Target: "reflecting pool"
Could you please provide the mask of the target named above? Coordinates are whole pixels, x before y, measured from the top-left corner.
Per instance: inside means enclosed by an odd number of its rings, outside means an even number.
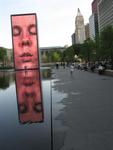
[[[49,69],[42,69],[41,72],[41,77],[38,71],[29,71],[7,72],[0,72],[0,149],[7,150],[11,149],[14,150],[36,150],[34,149],[45,150],[43,149],[51,150],[51,144],[52,140],[51,135],[52,130],[51,129],[51,70]]]

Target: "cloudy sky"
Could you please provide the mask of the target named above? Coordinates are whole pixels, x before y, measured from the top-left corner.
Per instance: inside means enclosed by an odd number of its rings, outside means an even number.
[[[58,46],[71,45],[71,36],[73,32],[74,34],[75,28],[75,18],[77,14],[77,8],[80,8],[81,12],[84,17],[85,23],[87,23],[91,14],[91,4],[93,0],[2,0],[0,3],[0,46],[2,46],[8,48],[12,48],[11,28],[10,15],[14,14],[31,13],[37,13],[38,25],[38,26],[39,47],[54,46]]]

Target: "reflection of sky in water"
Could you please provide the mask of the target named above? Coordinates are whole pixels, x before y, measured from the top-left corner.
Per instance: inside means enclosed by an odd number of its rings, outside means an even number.
[[[60,81],[56,79],[54,80],[52,80],[52,96],[53,110],[53,114],[54,118],[59,115],[61,110],[66,106],[64,104],[63,106],[62,100],[67,97],[67,94],[62,92],[62,91],[55,90],[54,86],[56,83],[56,82]]]
[[[7,89],[3,90],[0,89],[0,150],[10,150],[8,149],[17,150],[32,150],[37,149],[42,150],[46,149],[50,150],[51,140],[50,134],[51,136],[51,132],[50,111],[50,97],[51,99],[50,92],[50,81],[48,80],[45,81],[42,81],[43,102],[44,112],[44,122],[42,123],[37,123],[21,125],[19,122],[18,117],[18,112],[16,94],[15,83],[11,84]]]
[[[53,87],[57,86],[56,85],[56,84],[60,84],[59,80],[55,79],[56,80],[52,80],[52,103],[53,109],[52,107],[53,117],[53,121],[54,131],[59,131],[60,130],[61,131],[62,129],[62,132],[67,129],[62,123],[61,119],[59,117],[63,111],[63,108],[65,108],[65,106],[62,101],[65,97],[66,99],[68,95],[62,91],[59,91]],[[55,132],[54,135],[55,137]]]
[[[51,88],[50,90],[51,86],[50,80],[46,80],[48,81],[43,81],[42,84],[42,88],[43,98],[44,112],[44,116],[47,117],[47,121],[49,118],[48,117],[50,114],[50,107],[51,93]],[[47,106],[48,106],[48,107],[47,108]]]
[[[52,90],[52,95],[53,95],[52,99],[53,105],[53,114],[54,118],[59,115],[62,110],[65,106],[66,105],[63,105],[61,101],[68,96],[67,95],[67,94],[59,92],[55,90]]]

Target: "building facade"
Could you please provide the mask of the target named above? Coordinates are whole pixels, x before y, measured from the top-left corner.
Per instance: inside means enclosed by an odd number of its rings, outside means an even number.
[[[55,47],[40,47],[40,57],[41,63],[45,63],[47,58],[47,56],[49,60],[47,61],[51,62],[51,53],[54,51],[58,51],[62,52],[66,50],[64,49],[68,48],[66,46],[62,47],[58,46],[53,46]]]
[[[75,34],[76,40],[76,44],[82,44],[86,38],[85,35],[85,30],[84,19],[81,13],[79,8],[78,7],[77,17],[76,15],[75,24]]]
[[[92,14],[97,14],[98,13],[97,8],[98,0],[94,0],[91,5],[92,5]]]
[[[90,37],[93,41],[98,33],[98,10],[97,12],[98,8],[97,10],[98,6],[97,8],[98,4],[98,0],[94,0],[92,3],[92,14],[89,19],[89,23]]]
[[[73,46],[76,42],[76,39],[75,34],[74,32],[71,36],[72,44]]]
[[[85,36],[87,40],[90,36],[89,33],[89,24],[88,22],[85,26]]]
[[[106,27],[108,25],[113,25],[113,0],[99,0],[98,3],[98,16],[99,28],[99,32],[101,32],[105,26]]]
[[[95,38],[96,34],[98,34],[98,18],[97,14],[92,14],[89,19],[89,27],[90,33],[90,37],[93,41]]]

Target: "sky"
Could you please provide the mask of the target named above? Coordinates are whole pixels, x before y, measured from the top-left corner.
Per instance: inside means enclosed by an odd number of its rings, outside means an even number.
[[[84,20],[85,24],[89,22],[89,18],[91,14],[91,4],[93,0],[2,0],[0,3],[0,46],[8,48],[12,48],[12,43],[11,24],[10,15],[17,14],[36,13],[38,22],[38,35],[39,47],[61,46],[63,46],[67,45],[70,46],[72,42],[71,41],[71,35],[74,33],[75,29],[75,18],[77,14],[77,9],[79,8],[84,18]]]

